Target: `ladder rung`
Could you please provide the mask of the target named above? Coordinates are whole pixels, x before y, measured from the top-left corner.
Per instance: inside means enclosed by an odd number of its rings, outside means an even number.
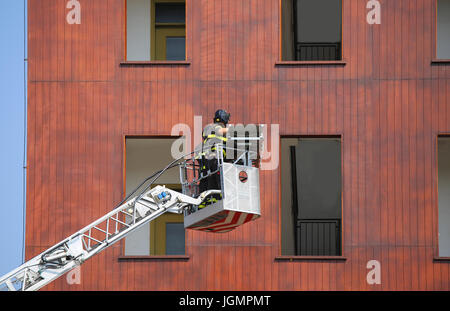
[[[84,234],[82,235],[84,236],[90,240],[92,240],[99,243],[103,243],[103,242],[96,239],[88,235]]]
[[[111,220],[116,221],[116,222],[126,226],[129,227],[130,227],[130,225],[119,220],[115,218],[111,218]]]
[[[133,217],[133,215],[123,210],[119,211],[127,216],[132,217]]]
[[[91,228],[96,229],[97,229],[97,230],[102,232],[108,235],[112,235],[113,234],[106,231],[95,226]]]

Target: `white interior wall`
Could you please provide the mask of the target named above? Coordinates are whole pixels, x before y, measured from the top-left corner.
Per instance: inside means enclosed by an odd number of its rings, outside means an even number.
[[[150,17],[151,5],[150,7],[151,0],[127,0],[127,61],[150,61],[150,36],[151,28]]]

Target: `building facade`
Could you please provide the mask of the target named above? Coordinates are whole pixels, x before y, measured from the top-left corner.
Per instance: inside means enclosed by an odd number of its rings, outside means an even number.
[[[202,116],[203,126],[210,122],[216,109],[223,108],[232,113],[231,123],[279,125],[279,135],[269,145],[273,155],[279,154],[279,166],[260,171],[261,218],[226,234],[180,231],[176,219],[166,219],[160,233],[157,225],[115,245],[81,265],[76,284],[64,276],[44,289],[53,290],[450,290],[450,214],[447,155],[450,130],[450,1],[444,0],[297,0],[213,0],[160,1],[146,0],[28,0],[28,98],[26,258],[30,258],[113,209],[127,193],[131,174],[137,179],[147,175],[127,161],[135,159],[144,166],[156,159],[165,159],[151,142],[174,139],[173,126],[184,123],[194,130],[195,116]],[[164,235],[164,246],[150,241],[156,233]],[[183,245],[167,242],[182,233]],[[148,156],[137,159],[143,151]]]

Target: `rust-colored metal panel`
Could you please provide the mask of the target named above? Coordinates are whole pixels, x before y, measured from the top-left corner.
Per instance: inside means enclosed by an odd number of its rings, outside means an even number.
[[[82,17],[81,25],[66,24],[66,0],[28,0],[29,38],[26,257],[30,258],[113,208],[123,197],[124,135],[169,135],[174,124],[187,123],[193,130],[194,116],[201,115],[205,125],[219,106],[231,111],[233,123],[279,123],[282,136],[317,135],[340,135],[342,140],[343,255],[347,260],[292,258],[288,260],[275,260],[281,255],[280,228],[280,169],[261,172],[261,219],[221,236],[189,231],[186,236],[187,260],[165,259],[117,260],[123,253],[123,243],[118,243],[81,266],[81,285],[68,285],[65,276],[48,286],[47,290],[450,290],[449,261],[433,261],[437,248],[437,188],[436,138],[439,133],[450,133],[450,64],[445,62],[431,63],[435,56],[435,0],[380,0],[382,15],[381,25],[367,25],[366,0],[343,0],[343,63],[330,64],[280,65],[279,0],[186,0],[187,64],[142,65],[121,65],[125,58],[125,0],[80,0]],[[381,264],[381,285],[369,285],[366,281],[368,260],[378,260]]]

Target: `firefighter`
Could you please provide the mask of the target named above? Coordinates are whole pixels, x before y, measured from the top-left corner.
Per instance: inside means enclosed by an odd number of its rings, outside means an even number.
[[[227,140],[226,135],[228,131],[227,125],[230,119],[230,114],[222,109],[220,109],[215,112],[214,123],[206,126],[202,134],[203,141],[202,142],[202,147],[203,151],[200,163],[201,167],[201,172],[205,175],[208,171],[213,172],[217,170],[218,166],[216,144],[223,144],[223,160],[226,156],[225,145]],[[200,193],[207,190],[221,190],[220,176],[219,172],[217,172],[201,180],[199,187]],[[203,208],[207,205],[212,204],[220,200],[222,196],[219,194],[213,194],[205,198],[205,199],[199,208]]]

